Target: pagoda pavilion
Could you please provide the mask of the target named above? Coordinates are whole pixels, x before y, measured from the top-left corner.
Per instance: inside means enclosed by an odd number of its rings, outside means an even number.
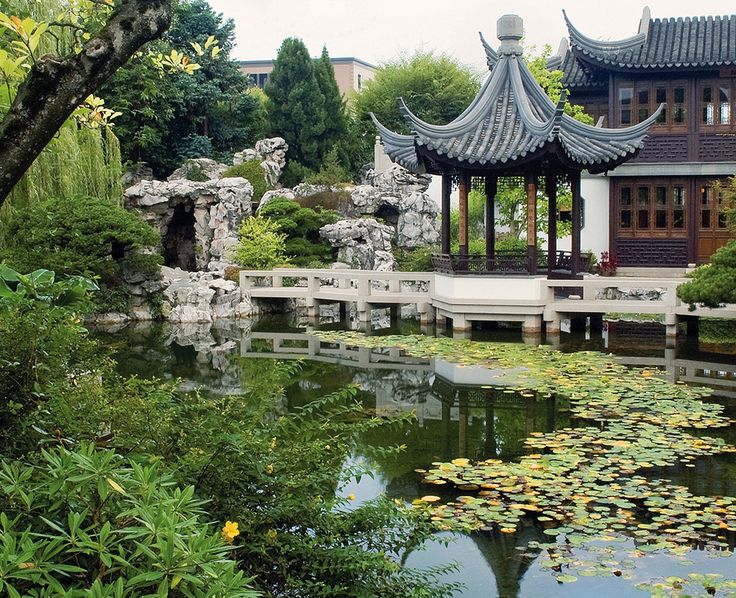
[[[444,125],[429,124],[414,115],[399,97],[400,108],[412,134],[398,134],[386,128],[372,115],[386,152],[393,161],[416,173],[442,175],[442,207],[441,254],[434,257],[435,269],[450,274],[508,274],[574,276],[585,270],[580,249],[581,217],[580,175],[584,169],[592,173],[606,172],[634,157],[642,147],[649,127],[657,120],[661,107],[645,120],[630,128],[610,129],[581,123],[563,112],[566,96],[564,90],[556,106],[535,80],[524,59],[520,42],[523,32],[523,20],[514,14],[499,18],[497,29],[500,46],[496,52],[481,36],[490,72],[479,92],[468,108],[453,121]],[[524,253],[495,251],[495,199],[502,177],[523,177],[527,201],[527,247]],[[468,256],[468,198],[472,177],[483,178],[486,198],[486,255]],[[566,182],[572,191],[572,252],[557,252],[557,189]],[[538,252],[536,241],[538,226],[537,197],[538,181],[543,181],[549,207],[548,251]],[[450,198],[453,185],[459,188],[459,254],[451,255],[450,232]]]

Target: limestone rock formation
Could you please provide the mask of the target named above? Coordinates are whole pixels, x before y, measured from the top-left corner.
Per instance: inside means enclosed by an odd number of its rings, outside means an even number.
[[[213,159],[205,158],[187,159],[182,166],[177,169],[166,180],[171,181],[184,179],[194,181],[219,179],[228,167],[227,165],[219,163]]]
[[[392,271],[395,267],[395,262],[391,249],[391,240],[393,236],[393,229],[386,225],[381,224],[372,218],[362,218],[358,219],[344,220],[320,228],[320,235],[324,238],[334,247],[338,248],[337,261],[347,264],[354,269],[386,271]]]
[[[140,210],[144,218],[160,231],[166,265],[191,270],[221,270],[231,262],[230,256],[237,242],[237,231],[243,218],[251,214],[252,185],[244,178],[226,178],[200,182],[178,179],[167,181],[142,181],[126,190],[123,199],[127,208]]]
[[[238,165],[251,160],[259,160],[264,171],[266,180],[271,187],[277,186],[280,177],[286,164],[286,153],[288,149],[288,145],[282,137],[275,137],[257,141],[254,148],[247,149],[235,154],[233,160],[233,165]]]
[[[162,311],[169,321],[175,323],[207,323],[219,319],[235,317],[238,312],[238,305],[241,300],[241,294],[238,286],[235,282],[223,279],[220,274],[209,272],[187,272],[177,268],[162,267],[164,305]]]
[[[396,228],[396,244],[402,248],[411,249],[435,244],[439,240],[438,219],[439,208],[426,192],[431,181],[431,177],[427,175],[416,175],[398,165],[394,165],[378,175],[370,171],[365,179],[368,184],[355,187],[351,193],[351,200],[357,211],[362,215],[379,217]]]

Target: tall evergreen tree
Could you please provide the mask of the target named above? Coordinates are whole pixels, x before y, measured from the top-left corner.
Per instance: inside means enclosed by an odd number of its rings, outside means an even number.
[[[273,133],[284,138],[289,145],[288,157],[309,168],[316,169],[321,163],[326,120],[325,99],[317,80],[314,62],[310,57],[307,48],[301,40],[294,38],[287,38],[281,45],[270,77],[265,89],[268,99],[267,106],[268,116]]]
[[[315,61],[315,73],[319,87],[325,99],[325,113],[326,117],[322,151],[322,159],[347,134],[347,118],[345,110],[345,102],[339,90],[330,58],[326,47],[323,47],[321,57]]]

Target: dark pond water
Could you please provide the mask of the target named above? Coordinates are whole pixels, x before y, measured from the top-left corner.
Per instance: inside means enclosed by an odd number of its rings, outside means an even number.
[[[203,326],[140,326],[113,333],[98,333],[105,343],[113,346],[122,373],[181,379],[183,389],[201,388],[206,392],[221,394],[239,393],[277,360],[305,359],[300,375],[285,391],[290,409],[351,383],[358,385],[362,401],[379,415],[416,411],[416,421],[400,430],[382,431],[364,439],[367,454],[371,446],[407,445],[400,457],[385,457],[368,464],[373,475],[349,481],[341,492],[355,495],[357,504],[383,493],[407,501],[429,493],[415,469],[459,457],[512,460],[530,451],[523,444],[531,432],[548,432],[573,425],[565,403],[528,401],[500,389],[488,388],[488,371],[478,367],[463,367],[438,359],[427,360],[408,357],[393,349],[368,350],[322,343],[293,317],[265,317],[258,320]],[[559,584],[548,569],[542,568],[534,550],[522,550],[531,540],[546,541],[541,530],[529,525],[512,535],[496,534],[455,535],[449,545],[439,541],[408,557],[408,565],[425,566],[458,562],[459,570],[451,577],[466,584],[459,596],[581,596],[646,596],[634,586],[653,577],[684,576],[691,572],[718,573],[736,579],[736,558],[695,550],[687,555],[690,565],[661,554],[638,559],[632,571],[623,576],[585,577],[572,584]],[[657,367],[668,380],[711,386],[716,392],[708,400],[723,403],[729,416],[736,419],[736,345],[690,341],[666,349],[663,328],[657,324],[610,322],[599,332],[582,331],[562,335],[556,345],[563,351],[596,350],[614,353],[627,365]],[[694,468],[676,467],[656,472],[702,496],[736,496],[736,457],[732,456],[699,460]],[[546,340],[539,336],[523,337],[519,329],[487,328],[472,331],[473,340],[538,344]],[[419,334],[418,322],[385,323],[371,334]],[[707,433],[736,444],[736,426]],[[634,550],[633,541],[621,544],[622,554]],[[366,461],[365,454],[354,454],[353,461]],[[334,329],[340,325],[322,323],[321,328]]]

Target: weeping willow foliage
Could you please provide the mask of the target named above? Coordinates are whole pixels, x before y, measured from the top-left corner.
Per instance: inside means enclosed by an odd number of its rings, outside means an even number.
[[[122,198],[122,188],[121,184],[122,168],[119,141],[110,128],[92,129],[85,127],[78,127],[75,122],[69,121],[60,130],[58,134],[39,156],[14,189],[6,203],[10,209],[27,205],[47,197],[68,198],[86,196],[105,198],[119,204]]]
[[[0,209],[0,230],[9,212],[48,197],[67,198],[86,196],[105,198],[117,204],[122,202],[122,167],[119,140],[109,128],[92,129],[78,125],[74,119],[69,119],[24,175]],[[2,11],[22,17],[29,16],[40,21],[53,21],[56,15],[65,8],[64,0],[2,0]],[[54,34],[42,37],[42,50],[63,55],[72,48],[73,41],[69,28],[54,28]],[[0,35],[0,48],[11,41],[7,36]],[[3,115],[8,106],[0,106],[0,120]],[[3,236],[0,231],[0,245]]]

